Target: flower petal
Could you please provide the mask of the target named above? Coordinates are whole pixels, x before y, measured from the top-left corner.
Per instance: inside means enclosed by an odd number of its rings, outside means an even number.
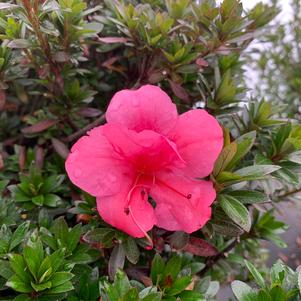
[[[106,117],[108,123],[116,123],[138,132],[145,130],[152,130],[162,134],[166,134],[175,126],[178,114],[175,104],[174,105],[167,94],[157,86],[150,85],[146,85],[136,90],[122,90],[114,95],[107,110]]]
[[[97,198],[97,208],[100,215],[104,221],[134,237],[144,237],[147,231],[151,229],[156,222],[156,218],[154,214],[154,209],[148,201],[148,195],[145,189],[140,186],[133,188],[134,183],[130,183],[127,181],[122,183],[122,190],[117,195]],[[130,200],[127,199],[130,194]]]
[[[174,141],[181,156],[187,164],[184,172],[187,176],[198,177],[202,178],[209,175],[212,171],[216,160],[223,147],[223,132],[221,127],[215,118],[207,113],[205,110],[191,110],[179,116],[177,124],[175,129],[169,136],[172,141]]]
[[[167,139],[166,137],[153,131],[148,130],[144,130],[138,133],[115,124],[107,124],[104,128],[104,134],[112,146],[116,153],[117,153],[126,161],[132,164],[136,170],[144,173],[147,172],[152,172],[167,168],[171,169],[182,168],[187,165],[180,156],[177,151],[175,144]]]
[[[150,190],[150,194],[156,203],[155,212],[157,219],[157,226],[171,231],[183,231],[189,233],[191,233],[199,229],[204,226],[211,216],[211,210],[210,206],[215,199],[216,195],[212,182],[200,180],[194,180],[168,173],[161,173],[156,175],[155,183]]]
[[[133,176],[134,172],[131,166],[116,153],[111,145],[103,134],[104,126],[100,126],[93,129],[87,133],[88,135],[81,138],[74,144],[66,161],[65,166],[69,177],[72,182],[80,188],[94,196],[108,196],[118,193],[121,188],[120,186],[125,175]]]

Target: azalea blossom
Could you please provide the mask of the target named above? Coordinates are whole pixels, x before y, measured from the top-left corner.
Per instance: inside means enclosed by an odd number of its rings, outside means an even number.
[[[107,123],[91,130],[74,144],[66,162],[66,170],[72,182],[79,187],[97,198],[97,209],[103,220],[117,228],[135,237],[147,236],[147,232],[155,225],[170,231],[183,231],[190,233],[200,229],[211,217],[211,205],[215,199],[216,193],[211,181],[201,180],[212,172],[214,164],[223,146],[223,132],[216,119],[204,110],[197,109],[178,115],[176,107],[166,93],[156,86],[146,85],[137,90],[123,90],[115,94],[110,103],[106,115]],[[149,196],[154,200],[149,202]]]

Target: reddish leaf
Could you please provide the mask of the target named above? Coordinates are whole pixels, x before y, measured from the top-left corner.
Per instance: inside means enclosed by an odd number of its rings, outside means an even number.
[[[148,79],[149,83],[154,84],[159,82],[165,78],[166,76],[166,71],[162,70],[154,70],[148,74]]]
[[[109,259],[108,268],[108,273],[111,280],[113,280],[116,273],[118,269],[123,269],[125,261],[125,253],[122,245],[120,244],[116,245],[115,245]]]
[[[170,245],[173,249],[180,250],[184,248],[187,244],[189,241],[189,234],[186,233],[181,231],[179,231],[174,233],[168,237],[168,241]]]
[[[59,140],[55,138],[52,138],[51,140],[54,150],[64,159],[66,159],[69,154],[70,151],[69,150],[65,144]]]
[[[38,146],[37,146],[35,154],[35,164],[37,168],[38,169],[42,169],[44,162],[44,151],[42,147]]]
[[[177,97],[186,102],[189,102],[189,96],[185,89],[180,85],[171,80],[168,80],[171,88],[173,92]]]
[[[66,62],[70,60],[70,58],[69,54],[63,51],[59,51],[55,53],[54,56],[54,60],[58,62]]]
[[[117,61],[122,57],[119,56],[115,56],[111,57],[102,63],[102,66],[109,68]]]
[[[48,120],[43,120],[31,126],[23,128],[21,131],[24,134],[29,134],[38,133],[43,131],[49,128],[58,122],[56,120],[46,119]]]
[[[127,38],[121,37],[101,37],[103,38],[98,38],[98,40],[106,44],[119,43],[125,43],[129,40]]]
[[[0,170],[4,168],[4,162],[2,154],[0,152]]]
[[[233,52],[234,49],[235,51],[235,48],[230,48],[226,46],[220,46],[220,47],[216,49],[215,53],[222,55],[228,55]]]
[[[208,67],[209,65],[207,61],[202,58],[198,58],[196,61],[196,64],[201,67]]]
[[[205,240],[195,237],[190,237],[189,242],[182,250],[193,254],[198,256],[207,257],[213,256],[217,255],[218,252],[216,248],[208,242]]]
[[[6,101],[6,95],[5,90],[0,90],[0,110],[4,109],[4,108]]]
[[[83,116],[84,117],[96,117],[101,115],[102,113],[103,112],[95,108],[85,107],[87,108],[82,108],[78,111],[79,115]]]
[[[19,154],[18,161],[20,170],[24,169],[26,162],[26,150],[25,146],[20,146],[19,149]]]

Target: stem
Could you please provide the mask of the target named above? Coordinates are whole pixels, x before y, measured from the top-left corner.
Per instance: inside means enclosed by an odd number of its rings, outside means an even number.
[[[202,276],[208,272],[219,260],[226,257],[226,253],[227,253],[233,249],[239,242],[240,241],[236,238],[231,244],[226,247],[216,255],[212,257],[211,257],[207,260],[205,268],[198,273],[198,276]]]
[[[279,199],[284,198],[291,195],[301,192],[301,188],[297,188],[293,190],[285,193],[278,196]]]
[[[74,133],[63,139],[63,141],[67,142],[71,142],[76,139],[85,134],[86,132],[100,124],[102,124],[105,120],[105,114],[103,114],[91,123],[87,125],[81,129]]]

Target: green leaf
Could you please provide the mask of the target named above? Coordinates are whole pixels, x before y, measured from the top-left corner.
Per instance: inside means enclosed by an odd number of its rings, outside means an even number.
[[[235,155],[232,159],[228,164],[226,168],[228,170],[230,170],[237,165],[238,162],[249,152],[253,145],[255,141],[256,137],[256,131],[252,131],[252,132],[247,133],[239,137],[235,142],[237,145],[237,149]]]
[[[174,281],[171,288],[167,288],[165,292],[166,292],[166,294],[170,296],[178,294],[184,290],[190,284],[192,280],[192,277],[190,276],[185,276],[180,278],[179,278]]]
[[[6,284],[6,286],[10,287],[16,291],[22,293],[29,293],[33,291],[32,287],[31,287],[30,283],[24,282],[20,279],[18,275],[13,275],[8,281]]]
[[[22,255],[16,254],[14,254],[10,256],[9,262],[12,269],[23,283],[24,282],[30,283],[30,274],[28,271],[28,269],[25,261]]]
[[[124,296],[122,299],[124,301],[135,301],[139,300],[139,298],[137,288],[131,288]]]
[[[253,190],[237,190],[233,191],[227,192],[227,196],[228,195],[233,197],[242,203],[245,204],[262,203],[267,201],[268,199],[267,195],[261,192]]]
[[[234,281],[231,283],[231,287],[236,298],[240,301],[257,301],[257,297],[255,291],[252,290],[252,288],[243,282],[239,281]]]
[[[53,272],[56,272],[63,263],[64,261],[64,253],[63,249],[60,249],[56,251],[49,256],[50,262],[51,260],[51,265]]]
[[[128,236],[124,243],[123,244],[125,252],[125,254],[127,258],[131,263],[136,264],[138,261],[140,254],[139,250],[134,238]]]
[[[31,285],[36,292],[43,291],[47,289],[51,288],[51,282],[49,281],[42,283],[37,283],[31,282]]]
[[[171,235],[168,238],[169,243],[171,247],[177,250],[179,250],[185,247],[187,244],[189,240],[189,234],[186,233],[181,231],[176,231],[178,232],[175,232]]]
[[[9,9],[15,9],[20,7],[21,6],[9,3],[0,3],[0,10]]]
[[[61,242],[65,242],[68,238],[69,232],[68,226],[64,218],[65,217],[58,217],[54,222],[51,228],[51,232],[54,233],[54,234],[56,238],[61,240]],[[67,247],[66,244],[65,246]]]
[[[54,194],[46,194],[45,196],[44,194],[44,199],[43,204],[49,207],[56,207],[60,201],[61,199],[60,197]]]
[[[248,269],[254,278],[257,284],[262,288],[266,288],[265,282],[263,277],[262,276],[252,263],[248,262],[250,261],[245,260],[245,263]]]
[[[273,301],[270,296],[266,291],[262,290],[261,289],[258,293],[258,296],[257,301]]]
[[[14,273],[12,269],[11,270],[11,265],[9,261],[4,260],[0,259],[0,276],[6,279],[8,279],[13,276]]]
[[[194,290],[199,292],[203,294],[205,294],[207,291],[209,287],[211,282],[211,277],[209,276],[205,276],[207,277],[204,277],[199,280],[195,283]]]
[[[28,230],[30,223],[31,222],[25,222],[21,224],[20,224],[16,230],[14,232],[10,240],[9,251],[11,251],[17,246],[24,240],[24,237]]]
[[[35,241],[37,242],[32,243],[32,247],[27,245],[24,249],[24,258],[28,267],[30,271],[37,281],[38,271],[43,260],[44,254],[43,248],[42,244],[40,240]]]
[[[59,286],[72,279],[75,276],[71,273],[67,272],[57,272],[53,274],[49,280],[51,281],[53,287]]]
[[[160,293],[152,293],[148,295],[141,299],[143,300],[140,301],[159,301],[161,300],[161,296]]]
[[[255,165],[253,166],[249,166],[235,171],[235,173],[247,179],[248,180],[262,179],[263,178],[267,175],[272,173],[280,169],[282,167],[275,165]]]
[[[205,295],[208,299],[212,298],[218,293],[220,286],[218,281],[211,281],[209,286],[207,290]]]
[[[74,288],[71,282],[69,281],[68,281],[64,283],[63,284],[50,289],[50,290],[47,291],[47,294],[58,294],[67,292],[73,290]]]
[[[218,199],[220,205],[224,211],[229,217],[231,219],[246,231],[249,232],[251,227],[251,218],[249,213],[246,207],[233,197],[226,195],[220,195],[219,194]]]
[[[202,270],[205,266],[205,264],[200,262],[194,261],[195,262],[191,262],[187,264],[183,267],[182,271],[185,270],[190,270],[190,275],[192,274],[196,274]]]
[[[220,172],[224,171],[228,165],[234,157],[237,151],[237,145],[234,141],[234,143],[232,143],[223,148],[215,164],[213,172],[214,177],[215,177],[220,174]]]
[[[40,195],[36,196],[31,199],[34,204],[38,206],[43,206],[44,202],[44,195]]]
[[[154,257],[153,262],[152,260],[151,273],[151,277],[153,284],[156,284],[160,279],[161,281],[163,273],[165,266],[165,264],[161,256],[157,253]]]
[[[181,301],[206,301],[206,300],[203,296],[203,295],[198,292],[193,291],[189,291],[187,290],[185,291],[184,291],[178,295],[178,299],[179,297]]]
[[[64,239],[67,240],[67,244],[66,246],[69,251],[72,252],[74,251],[80,240],[81,234],[81,226],[82,225],[78,224],[69,231],[68,236]]]
[[[214,231],[222,235],[228,236],[235,237],[242,235],[244,232],[245,231],[233,222],[227,220],[223,220],[217,219],[211,222]]]
[[[26,39],[16,39],[11,41],[10,41],[7,46],[10,48],[16,49],[29,48],[30,46],[30,41]]]
[[[0,193],[3,191],[9,182],[9,180],[1,180],[0,183]]]
[[[128,278],[126,274],[123,272],[119,270],[118,270],[115,276],[114,281],[114,289],[119,297],[125,295],[128,290],[130,290],[131,286]]]
[[[46,257],[41,264],[38,270],[37,276],[39,283],[42,283],[46,277],[47,278],[52,272],[51,261],[49,257]]]
[[[286,294],[286,293],[283,288],[279,286],[277,286],[273,287],[270,291],[270,295],[272,300],[275,301],[284,301],[288,300]]]
[[[163,276],[162,280],[164,280],[168,277],[170,276],[173,281],[175,281],[179,272],[180,272],[182,262],[181,257],[177,256],[173,256],[166,264],[163,272]]]

